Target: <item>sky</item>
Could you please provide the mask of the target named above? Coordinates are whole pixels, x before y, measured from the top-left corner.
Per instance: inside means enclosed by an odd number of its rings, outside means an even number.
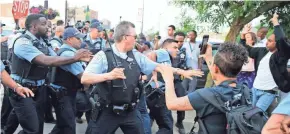
[[[123,20],[132,21],[136,26],[137,33],[140,33],[141,29],[141,23],[140,21],[142,17],[138,17],[138,8],[142,8],[143,0],[68,0],[69,7],[73,7],[77,6],[77,7],[89,5],[90,9],[98,11],[99,18],[100,20],[104,19],[108,19],[112,22],[112,26],[115,26],[119,21],[121,15]],[[161,34],[165,34],[167,26],[171,24],[177,24],[178,22],[174,19],[178,16],[180,9],[173,6],[167,4],[169,0],[144,0],[144,14],[143,31],[145,32],[153,28],[156,31],[160,30]],[[64,18],[65,4],[65,0],[48,0],[48,6],[59,11],[60,12],[60,16],[63,20]],[[30,0],[30,7],[33,6],[43,5],[45,0]],[[13,0],[0,0],[0,3],[13,2]]]

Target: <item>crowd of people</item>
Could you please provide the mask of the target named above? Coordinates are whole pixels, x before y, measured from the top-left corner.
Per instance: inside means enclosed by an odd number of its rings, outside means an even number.
[[[245,25],[238,43],[230,42],[221,43],[216,53],[212,52],[212,44],[206,42],[206,51],[203,55],[200,50],[200,45],[196,40],[198,34],[194,29],[185,33],[175,31],[175,25],[168,26],[168,36],[164,37],[157,35],[152,40],[141,34],[137,35],[134,24],[128,21],[122,21],[113,29],[104,29],[101,22],[96,19],[82,23],[78,21],[75,26],[66,26],[61,19],[54,25],[41,14],[32,14],[18,20],[19,29],[12,35],[1,37],[1,78],[5,91],[1,112],[1,129],[3,134],[14,134],[19,124],[23,130],[18,133],[25,134],[43,134],[44,122],[56,124],[49,134],[76,134],[76,123],[83,123],[82,117],[84,113],[88,124],[85,134],[113,134],[119,127],[126,134],[152,134],[151,128],[154,121],[158,126],[157,134],[173,134],[173,127],[177,126],[179,134],[185,134],[186,132],[204,134],[230,134],[234,133],[247,134],[280,134],[289,133],[290,120],[288,107],[290,103],[290,96],[286,94],[290,89],[290,81],[287,68],[289,57],[290,43],[278,21],[278,14],[274,15],[271,21],[274,26],[274,32],[267,38],[268,28],[262,26],[255,35],[250,24]],[[185,130],[183,123],[187,110],[196,110],[196,118],[192,121],[194,125],[191,130]],[[213,81],[213,86],[197,89],[197,78],[208,74],[208,81]],[[204,75],[202,68],[204,61],[210,72]],[[177,119],[175,125],[172,115],[172,110],[177,111]],[[195,129],[197,121],[199,125],[198,133]],[[5,25],[1,24],[0,34]],[[52,109],[54,109],[55,117],[53,115]]]

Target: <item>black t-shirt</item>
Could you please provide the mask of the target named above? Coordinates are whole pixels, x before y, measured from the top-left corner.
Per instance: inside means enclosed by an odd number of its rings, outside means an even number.
[[[224,113],[223,113],[205,100],[196,92],[191,92],[193,93],[188,94],[189,99],[192,106],[195,111],[196,109],[196,115],[202,119],[205,126],[208,131],[209,134],[225,134],[226,132],[226,117]],[[229,100],[235,95],[233,94],[237,94],[239,91],[235,90],[235,88],[229,87],[227,88],[219,86],[214,87],[201,89],[198,90],[209,90],[213,91],[217,93],[222,97],[221,99],[225,102]],[[202,129],[199,129],[199,134],[200,134],[204,133],[200,131]]]

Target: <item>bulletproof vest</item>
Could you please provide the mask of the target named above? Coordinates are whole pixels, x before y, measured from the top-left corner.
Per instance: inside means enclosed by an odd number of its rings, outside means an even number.
[[[84,42],[88,45],[88,48],[92,53],[94,55],[100,51],[101,50],[105,48],[102,48],[102,45],[103,39],[99,39],[102,41],[97,40],[99,41],[97,41],[93,44],[92,45],[91,41],[86,39],[86,35],[84,38]]]
[[[7,60],[8,54],[8,45],[7,41],[3,42],[1,44],[1,60],[4,61],[2,60]]]
[[[54,37],[49,41],[55,40],[61,44],[62,46],[63,42],[61,39]]]
[[[132,51],[129,51],[127,54],[128,57],[125,59],[123,59],[114,54],[117,62],[117,65],[123,68],[124,68],[124,73],[126,77],[125,82],[127,87],[125,90],[123,87],[123,81],[119,79],[117,80],[108,81],[97,84],[98,88],[98,92],[101,98],[108,104],[117,105],[130,104],[135,103],[134,100],[135,96],[137,95],[135,92],[139,82],[139,78],[141,73],[141,70],[134,56]],[[104,51],[106,55],[108,64],[108,68],[107,72],[111,72],[115,67],[116,69],[116,63],[113,55],[113,51],[109,48],[104,50]],[[138,93],[139,96],[141,94],[139,93]]]
[[[54,73],[54,79],[52,81],[53,84],[64,87],[68,89],[79,89],[83,87],[83,86],[77,76],[73,75],[71,72],[64,70],[60,67],[54,67],[53,70],[55,69],[56,70],[51,73]],[[62,48],[57,51],[57,55],[60,56],[63,52],[67,51],[71,51],[74,52],[71,49],[67,48]],[[83,68],[84,70],[84,65]]]
[[[49,67],[35,64],[36,63],[31,63],[28,61],[24,59],[19,58],[14,52],[14,46],[16,41],[21,38],[26,38],[32,42],[34,47],[35,47],[44,54],[47,55],[49,55],[49,48],[48,50],[49,44],[46,42],[45,41],[46,45],[41,44],[41,42],[37,40],[32,40],[32,39],[29,35],[25,34],[24,34],[17,38],[16,38],[13,44],[12,51],[12,65],[11,74],[15,74],[19,76],[24,79],[35,80],[40,80],[45,79],[47,74],[49,70]]]

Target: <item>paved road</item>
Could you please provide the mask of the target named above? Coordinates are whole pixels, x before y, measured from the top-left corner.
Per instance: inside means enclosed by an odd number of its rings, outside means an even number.
[[[187,110],[186,115],[184,122],[184,126],[187,133],[188,133],[193,125],[195,115],[195,111],[188,111]],[[84,134],[87,127],[87,123],[79,124],[77,122],[77,126],[76,130],[77,134]],[[44,134],[46,134],[50,133],[50,132],[54,126],[54,124],[49,124],[45,123],[44,130]],[[0,106],[2,105],[3,91],[2,85],[1,84],[0,93]],[[154,123],[154,125],[152,127],[152,131],[154,134],[158,130],[158,126]],[[176,118],[177,116],[175,111],[172,112],[174,120],[176,121]],[[174,134],[178,134],[178,131],[176,127],[174,127]],[[121,130],[119,128],[116,133],[117,134],[123,134]],[[21,129],[21,127],[19,126],[15,134],[17,134]],[[83,118],[84,122],[86,122],[85,119],[84,115]]]

